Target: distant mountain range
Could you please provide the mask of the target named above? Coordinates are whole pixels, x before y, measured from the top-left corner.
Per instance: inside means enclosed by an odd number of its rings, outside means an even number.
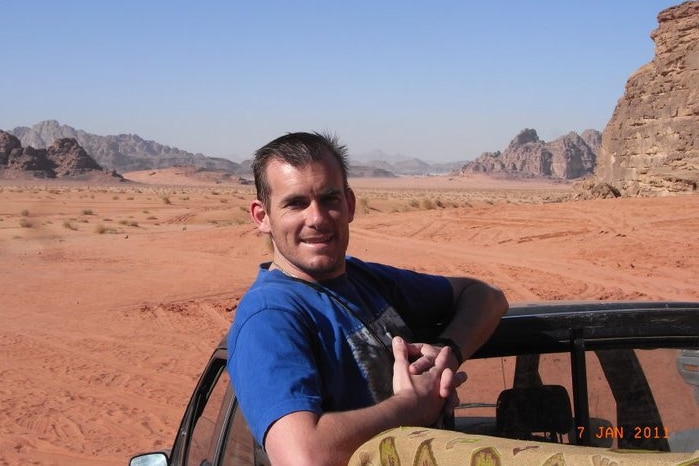
[[[128,134],[101,136],[74,129],[70,126],[61,124],[54,120],[47,120],[38,123],[31,127],[18,127],[7,132],[16,136],[21,142],[24,147],[31,147],[39,149],[49,147],[55,140],[63,138],[74,138],[101,167],[122,173],[133,171],[166,168],[174,166],[195,166],[211,170],[219,170],[238,175],[241,165],[228,159],[208,157],[200,153],[195,154],[147,140],[142,139],[139,135]]]
[[[538,176],[570,179],[592,173],[596,151],[599,145],[595,138],[600,133],[590,129],[581,136],[571,133],[550,143],[540,141],[534,130],[523,130],[506,150],[482,154],[475,162],[427,163],[418,159],[386,154],[380,151],[351,158],[350,176],[379,177],[477,172],[511,175]],[[46,120],[29,127],[19,127],[6,131],[18,138],[23,146],[38,149],[49,148],[57,139],[74,138],[101,167],[121,173],[181,166],[192,166],[242,176],[251,175],[250,159],[239,163],[223,158],[208,157],[200,153],[194,154],[131,134],[101,136],[92,134],[52,120]],[[535,158],[530,163],[526,162],[528,157]],[[520,162],[513,162],[519,156]]]

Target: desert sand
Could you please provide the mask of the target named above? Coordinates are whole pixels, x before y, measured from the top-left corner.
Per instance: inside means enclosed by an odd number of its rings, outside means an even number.
[[[125,465],[132,453],[169,448],[193,386],[213,348],[229,328],[238,300],[255,276],[258,263],[271,259],[269,246],[248,220],[247,207],[254,194],[251,185],[202,181],[175,170],[126,174],[134,183],[105,186],[54,182],[15,183],[7,180],[0,185],[0,341],[0,464]],[[504,289],[510,301],[631,299],[636,300],[699,300],[699,196],[572,201],[571,185],[540,182],[506,182],[486,178],[428,177],[416,178],[350,180],[359,200],[348,253],[366,259],[433,273],[477,276]]]

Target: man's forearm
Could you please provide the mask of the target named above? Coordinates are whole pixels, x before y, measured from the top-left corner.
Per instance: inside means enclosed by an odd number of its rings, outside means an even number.
[[[420,418],[420,410],[416,399],[405,396],[395,395],[373,406],[357,410],[325,413],[319,418],[308,412],[293,413],[277,421],[268,434],[265,447],[274,466],[311,464],[316,465],[346,465],[354,451],[366,441],[387,429],[403,425],[425,425],[426,421]]]
[[[265,443],[270,457],[275,465],[291,464],[296,465],[315,464],[346,464],[353,452],[363,443],[386,429],[403,425],[427,426],[435,422],[444,408],[449,392],[448,387],[453,385],[453,372],[449,368],[449,350],[443,350],[437,354],[432,369],[419,374],[412,374],[410,370],[409,345],[402,337],[394,337],[391,342],[394,357],[392,386],[394,395],[372,407],[342,412],[329,412],[320,416],[306,411],[291,413],[278,420],[269,430]]]
[[[497,326],[503,314],[508,311],[509,305],[504,293],[500,290],[482,282],[463,279],[450,279],[455,290],[455,315],[441,336],[449,338],[458,344],[465,359],[467,359],[486,342]]]

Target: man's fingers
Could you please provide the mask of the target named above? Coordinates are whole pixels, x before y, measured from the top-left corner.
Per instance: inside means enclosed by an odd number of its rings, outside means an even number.
[[[392,340],[392,347],[394,359],[393,370],[393,389],[395,393],[405,388],[407,383],[409,384],[410,375],[409,370],[408,351],[404,340],[400,337],[394,337]]]
[[[416,359],[422,356],[426,345],[422,343],[406,343],[406,347],[408,352],[408,357],[411,361]]]
[[[439,370],[443,370],[448,367],[449,362],[451,354],[451,347],[445,346],[441,348],[434,361],[434,366]]]
[[[414,361],[410,365],[410,372],[415,375],[420,374],[430,369],[434,366],[434,358],[427,356],[421,356],[420,358]]]
[[[434,360],[438,351],[430,345],[419,343],[412,343],[407,344],[408,350],[408,357],[411,362],[410,369],[410,373],[414,375],[420,374],[428,370],[434,366]]]
[[[403,363],[408,362],[408,349],[406,344],[404,340],[400,337],[394,337],[392,340],[392,348],[395,362],[401,361],[399,362]]]
[[[439,381],[439,393],[442,398],[448,398],[454,391],[453,383],[454,381],[454,373],[450,368],[445,368],[441,374]]]
[[[410,372],[413,374],[419,374],[428,370],[435,368],[440,371],[447,367],[451,356],[451,348],[447,347],[436,348],[430,345],[420,345],[419,347],[421,352],[420,357],[412,361],[410,368]],[[417,345],[413,345],[413,350],[419,346]],[[414,359],[412,356],[410,359]]]

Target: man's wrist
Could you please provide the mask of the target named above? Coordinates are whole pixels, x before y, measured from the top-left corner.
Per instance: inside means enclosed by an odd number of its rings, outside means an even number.
[[[464,359],[460,348],[451,338],[441,337],[434,340],[434,344],[438,346],[448,346],[451,350],[457,361],[459,366],[463,365]]]

